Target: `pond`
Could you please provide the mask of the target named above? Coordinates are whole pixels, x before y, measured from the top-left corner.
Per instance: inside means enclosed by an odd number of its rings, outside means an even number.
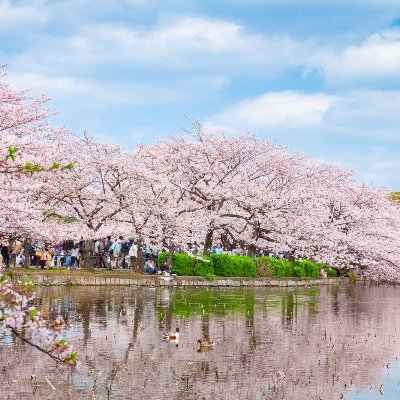
[[[80,363],[75,372],[59,367],[49,358],[10,336],[0,336],[0,399],[196,399],[254,399],[361,400],[378,398],[386,400],[400,398],[400,363],[399,357],[400,325],[400,287],[378,286],[359,286],[301,288],[188,289],[113,287],[55,287],[38,289],[41,306],[48,315],[62,314],[74,326],[70,336],[79,352]],[[163,341],[162,333],[180,328],[179,343]],[[197,338],[208,337],[217,344],[206,351],[199,351]],[[57,389],[53,391],[46,379]]]

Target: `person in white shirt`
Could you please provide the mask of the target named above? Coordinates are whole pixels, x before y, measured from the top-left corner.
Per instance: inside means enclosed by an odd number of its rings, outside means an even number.
[[[74,269],[75,267],[79,268],[79,244],[76,244],[74,248],[71,251],[71,268]]]
[[[137,270],[137,262],[138,252],[138,248],[136,240],[134,240],[129,249],[128,255],[130,259],[130,268],[135,271]]]
[[[97,256],[99,253],[99,245],[101,241],[100,239],[97,239],[94,244],[94,254]]]

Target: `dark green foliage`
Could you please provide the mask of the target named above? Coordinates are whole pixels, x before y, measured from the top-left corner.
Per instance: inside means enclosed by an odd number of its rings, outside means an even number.
[[[216,275],[229,276],[233,276],[231,273],[231,267],[229,259],[233,256],[222,254],[223,255],[211,254],[210,257],[212,259],[214,268],[214,272]],[[223,275],[226,274],[228,275]]]
[[[209,257],[203,256],[199,257],[200,259],[193,257],[191,257],[185,253],[174,253],[172,263],[172,268],[173,272],[180,276],[200,276],[213,275],[214,273],[213,264],[211,259],[209,263],[202,260],[203,259],[209,259]],[[159,266],[166,260],[168,256],[168,252],[161,252],[158,256]]]
[[[168,257],[168,252],[159,252],[158,255],[158,261],[159,265],[160,265],[166,261]]]
[[[213,254],[209,256],[213,262],[214,270],[215,275],[221,276],[242,277],[256,277],[256,265],[255,261],[251,258],[246,256],[235,256],[225,255]]]
[[[185,276],[199,276],[208,277],[209,279],[215,275],[221,276],[242,277],[256,277],[256,263],[252,258],[245,256],[241,256],[219,255],[213,254],[209,256],[199,256],[200,259],[190,256],[185,253],[175,253],[173,257],[172,266],[173,271],[178,275]],[[168,257],[168,252],[164,252],[159,254],[158,258],[160,266]],[[210,262],[204,262],[202,259],[210,260]]]
[[[212,260],[207,256],[199,256],[200,259],[192,258],[193,262],[192,273],[193,276],[201,276],[205,277],[206,276],[213,275],[214,273],[214,269]],[[201,259],[207,260],[210,262],[206,262],[202,260]]]
[[[267,256],[263,256],[258,258],[256,262],[257,262],[257,272],[259,272],[263,275],[257,275],[260,276],[283,277],[292,276],[304,276],[302,275],[297,275],[301,273],[298,270],[295,274],[294,265],[290,262],[286,260],[281,259],[271,258]]]
[[[339,273],[335,270],[330,268],[326,270],[328,277],[336,277],[338,274]]]
[[[311,277],[316,278],[320,276],[320,269],[324,267],[328,271],[333,271],[330,276],[337,276],[333,275],[336,271],[330,269],[325,265],[316,263],[309,260],[301,259],[293,263],[287,260],[281,259],[271,258],[267,256],[257,258],[256,262],[257,264],[257,276],[284,277]]]
[[[302,268],[298,266],[294,266],[293,270],[293,274],[295,274],[292,276],[299,277],[305,277],[307,276],[306,273],[305,269]]]
[[[257,276],[266,277],[297,277],[302,278],[307,277],[318,278],[320,275],[320,269],[323,268],[326,270],[328,277],[332,277],[337,276],[337,272],[324,264],[319,264],[309,260],[301,259],[295,261],[294,263],[284,259],[271,258],[267,256],[259,257],[255,262],[252,258],[245,256],[236,256],[211,254],[209,257],[205,256],[201,256],[202,259],[210,259],[209,263],[183,253],[175,253],[173,257],[173,270],[177,275],[184,276],[202,276],[212,280],[213,276],[240,277],[253,277]],[[158,257],[160,266],[168,257],[168,252],[162,252]]]
[[[189,276],[193,275],[193,259],[189,258],[186,254],[177,253],[173,255],[173,260],[172,264],[173,270],[177,275],[184,276]]]
[[[271,277],[276,276],[276,266],[272,258],[264,256],[262,256],[257,258],[256,263],[257,272],[256,275],[260,277]]]
[[[313,262],[309,260],[302,259],[295,262],[295,265],[301,268],[305,271],[305,275],[304,276],[312,277],[316,278],[320,276],[320,269],[326,265],[321,265]]]

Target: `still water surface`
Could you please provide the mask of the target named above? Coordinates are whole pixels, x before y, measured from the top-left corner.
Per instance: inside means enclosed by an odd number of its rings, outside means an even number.
[[[293,289],[258,288],[230,289],[164,289],[113,287],[40,288],[39,295],[43,310],[52,316],[62,313],[73,326],[71,336],[79,352],[80,363],[75,373],[58,367],[50,359],[9,336],[0,336],[0,399],[189,399],[213,399],[236,400],[244,399],[327,400],[335,399],[362,400],[378,398],[384,400],[400,398],[400,298],[400,288],[389,286],[349,286]],[[181,336],[178,343],[163,342],[162,333],[180,327]],[[197,338],[208,337],[218,344],[208,351],[198,351]],[[55,388],[54,392],[45,379],[45,375]]]

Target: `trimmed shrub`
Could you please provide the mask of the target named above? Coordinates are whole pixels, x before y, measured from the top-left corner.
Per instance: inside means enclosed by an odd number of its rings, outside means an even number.
[[[338,272],[334,269],[330,268],[326,270],[328,278],[329,277],[336,277],[338,276]]]
[[[288,260],[284,259],[279,259],[273,258],[266,256],[257,258],[257,276],[294,277],[312,277],[316,278],[319,277],[319,272],[321,268],[326,267],[325,265],[315,263],[309,260],[299,259],[293,263]]]
[[[305,275],[304,276],[312,277],[316,278],[320,276],[320,269],[326,266],[317,264],[309,260],[303,259],[298,259],[300,260],[296,260],[295,265],[301,268],[305,271]]]
[[[173,255],[172,265],[172,269],[177,275],[184,276],[189,276],[193,275],[194,264],[194,260],[185,254],[183,253],[177,253]]]
[[[221,255],[213,254],[209,256],[213,263],[214,271],[215,275],[221,276],[242,277],[256,277],[256,265],[255,261],[251,258],[246,256],[239,256]]]
[[[192,275],[195,276],[201,276],[205,277],[214,275],[214,270],[213,261],[207,256],[191,256],[193,257],[188,256],[188,257],[193,259]]]
[[[324,267],[329,277],[337,276],[337,271],[323,264],[318,264],[309,260],[301,259],[297,260],[293,263],[285,259],[278,259],[265,256],[259,257],[255,262],[252,258],[245,256],[236,256],[213,254],[209,256],[194,256],[183,253],[175,253],[173,257],[172,267],[174,272],[178,275],[183,276],[201,276],[210,278],[214,276],[239,277],[253,277],[257,276],[272,277],[309,277],[316,278],[320,276],[320,269]],[[159,266],[168,258],[168,252],[162,252],[158,254]],[[209,259],[209,262],[204,261]]]
[[[305,269],[298,266],[294,266],[293,271],[294,276],[297,277],[305,277],[307,276],[306,273]]]
[[[159,265],[160,265],[166,261],[168,257],[168,252],[159,252],[158,255],[158,261]]]
[[[180,276],[200,276],[213,275],[214,273],[213,264],[209,257],[201,256],[203,257],[190,256],[185,253],[174,253],[172,263],[172,268],[173,272]],[[168,258],[168,252],[160,252],[158,256],[159,266]],[[203,261],[205,260],[209,260],[209,262]]]
[[[215,254],[211,254],[210,257],[211,258],[213,262],[214,270],[215,275],[224,276],[235,276],[232,273],[230,259],[233,256],[225,255],[226,254],[219,255]]]
[[[273,259],[274,264],[275,262],[276,268],[276,276],[279,277],[290,277],[295,276],[294,273],[294,265],[290,262],[286,260],[282,259]]]
[[[235,270],[239,273],[236,275],[230,275],[233,276],[254,277],[256,276],[256,264],[254,260],[250,257],[246,256],[230,256],[231,262],[236,266]]]
[[[267,256],[261,256],[256,259],[256,268],[257,276],[262,277],[271,277],[276,276],[276,266],[274,262],[272,261],[273,259]]]

